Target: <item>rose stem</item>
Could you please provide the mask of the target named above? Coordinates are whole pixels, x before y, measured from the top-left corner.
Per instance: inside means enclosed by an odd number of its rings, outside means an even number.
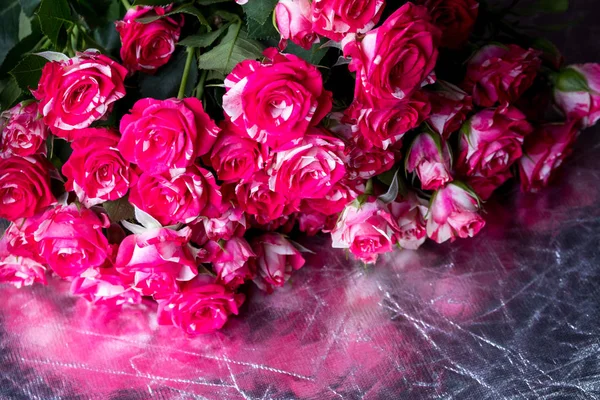
[[[185,65],[181,82],[179,89],[178,95],[178,99],[183,99],[184,95],[185,95],[185,91],[187,84],[188,77],[194,54],[194,47],[187,47],[186,52],[187,50],[187,56]]]
[[[128,0],[121,0],[123,5],[124,5],[125,9],[128,10],[132,8],[132,7]]]

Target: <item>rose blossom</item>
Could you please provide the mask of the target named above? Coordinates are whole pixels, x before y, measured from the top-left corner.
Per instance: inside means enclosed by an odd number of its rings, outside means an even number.
[[[321,232],[328,233],[332,231],[336,224],[339,215],[334,214],[330,215],[327,215],[314,210],[309,210],[309,211],[297,213],[295,216],[298,223],[298,230],[309,236],[314,236]]]
[[[253,282],[262,290],[272,294],[274,287],[282,287],[290,277],[292,270],[297,270],[303,266],[305,261],[301,254],[282,234],[274,233],[267,233],[253,239],[251,243],[257,258],[252,261],[258,274]]]
[[[22,157],[33,156],[39,154],[46,154],[46,139],[49,131],[38,114],[38,106],[36,102],[22,102],[11,108],[5,111],[0,114],[0,158],[8,158],[13,155]]]
[[[355,97],[365,104],[380,106],[387,102],[406,98],[419,88],[433,70],[437,60],[438,53],[437,49],[440,33],[438,29],[430,23],[427,9],[408,2],[395,12],[379,27],[368,32],[362,37],[353,34],[347,35],[342,44],[344,56],[353,58],[349,66],[350,71],[356,72],[356,93]]]
[[[553,173],[562,163],[567,156],[571,153],[573,143],[578,135],[578,127],[575,120],[569,122],[543,125],[532,134],[525,139],[524,151],[524,155],[519,161],[519,168],[521,183],[522,191],[536,192],[547,185]]]
[[[448,240],[454,241],[457,237],[462,238],[473,237],[484,227],[485,222],[479,213],[480,206],[476,195],[469,190],[465,189],[463,184],[456,182],[451,182],[444,187],[436,191],[432,200],[428,214],[427,227],[427,236],[438,243],[442,243]]]
[[[311,0],[279,0],[274,12],[277,28],[281,36],[279,47],[284,50],[288,39],[307,50],[311,48],[314,43],[319,43],[319,36],[313,30],[311,19]]]
[[[229,240],[235,236],[242,237],[247,229],[246,217],[242,209],[236,206],[230,205],[229,208],[220,215],[216,217],[200,217],[199,219],[203,225],[207,238],[214,241],[222,240]]]
[[[244,295],[235,293],[226,287],[214,282],[214,278],[206,275],[201,275],[182,286],[181,293],[174,294],[159,302],[157,318],[159,325],[175,325],[189,335],[215,332],[223,327],[231,314],[237,315],[240,307],[244,301]]]
[[[145,71],[153,74],[156,69],[168,62],[175,49],[175,43],[178,41],[183,23],[182,15],[166,16],[164,15],[172,9],[172,5],[164,7],[138,6],[130,8],[125,15],[122,21],[115,21],[116,29],[120,36],[121,46],[120,55],[124,65],[131,73],[135,71]],[[135,21],[140,18],[155,17],[162,17],[146,24]]]
[[[427,87],[427,92],[431,107],[431,112],[427,121],[431,128],[447,139],[453,133],[459,130],[466,118],[473,108],[472,99],[468,94],[450,83],[438,80],[435,85],[431,85]]]
[[[351,1],[341,0],[314,0],[312,3],[312,18],[314,31],[334,41],[341,41],[344,36],[349,33],[364,33],[370,30],[380,19],[385,4],[385,0],[355,0]]]
[[[222,208],[222,197],[218,186],[212,173],[200,167],[195,165],[182,169],[175,169],[159,174],[154,175],[147,173],[141,174],[136,184],[132,186],[129,198],[130,202],[156,219],[163,225],[170,225],[178,223],[188,223],[194,220],[199,216],[217,217],[220,213]]]
[[[595,64],[589,63],[587,64],[572,65],[561,71],[558,76],[554,91],[554,96],[556,101],[568,119],[581,120],[581,127],[586,128],[595,125],[600,118],[600,64]]]
[[[419,0],[415,3],[424,5],[429,10],[433,23],[442,30],[442,36],[441,45],[445,47],[454,48],[459,48],[467,41],[473,28],[478,15],[478,11],[479,5],[477,0]]]
[[[125,96],[124,79],[127,73],[126,69],[106,56],[101,54],[94,50],[87,50],[72,58],[59,61],[51,61],[44,66],[37,90],[32,90],[33,95],[39,102],[39,110],[44,122],[52,131],[56,135],[67,140],[72,140],[77,133],[75,130],[89,127],[91,123],[100,119],[110,112],[114,102]]]
[[[223,98],[223,110],[235,125],[259,143],[263,143],[276,150],[287,149],[297,144],[304,135],[309,126],[317,125],[332,108],[332,94],[324,89],[320,72],[313,66],[295,55],[278,53],[276,48],[268,48],[264,53],[266,60],[262,62],[247,60],[239,63],[227,77],[225,81],[226,93]]]
[[[346,167],[348,172],[348,177],[351,179],[369,179],[375,176],[391,169],[394,165],[396,161],[396,153],[390,150],[385,150],[374,147],[368,150],[364,150],[357,145],[348,146],[347,153],[347,163]]]
[[[489,177],[475,175],[463,177],[464,180],[482,200],[488,200],[496,189],[506,182],[509,179],[513,176],[509,168],[506,170],[498,173]]]
[[[346,205],[350,203],[365,191],[365,182],[361,180],[352,181],[343,179],[332,186],[330,190],[321,198],[302,200],[300,208],[305,213],[318,212],[327,216],[338,214],[344,209]]]
[[[44,259],[40,254],[39,244],[35,241],[34,234],[41,222],[44,213],[42,212],[31,217],[19,219],[10,224],[4,233],[1,240],[5,241],[7,251],[12,255],[32,259],[41,264],[45,263]]]
[[[208,242],[204,247],[209,253],[208,258],[204,259],[203,262],[211,262],[219,282],[229,287],[235,288],[244,283],[244,281],[253,279],[255,274],[250,268],[248,260],[255,255],[247,241],[241,237],[234,237],[223,243],[219,243],[212,241]]]
[[[109,128],[88,128],[78,131],[77,137],[71,144],[73,152],[61,169],[67,180],[64,187],[68,191],[75,191],[80,202],[87,208],[103,202],[116,200],[125,196],[130,187],[137,179],[137,175],[129,163],[125,161],[117,149],[120,136]]]
[[[416,250],[423,244],[427,237],[426,230],[426,222],[425,218],[428,211],[428,202],[418,196],[413,192],[409,192],[407,196],[401,200],[397,200],[389,204],[389,209],[392,216],[398,227],[398,232],[396,235],[398,243],[402,248],[407,249]]]
[[[451,169],[451,159],[449,147],[446,141],[443,140],[440,135],[434,132],[421,132],[415,139],[412,144],[406,157],[406,172],[415,172],[420,179],[422,189],[427,190],[436,190],[452,180]]]
[[[292,212],[295,209],[296,205],[287,201],[286,197],[282,194],[271,190],[269,186],[269,178],[264,172],[259,172],[250,180],[246,183],[237,185],[235,191],[238,202],[240,206],[246,213],[254,216],[259,224],[266,224]]]
[[[215,141],[220,130],[204,111],[201,101],[195,98],[157,100],[149,98],[144,98],[135,103],[130,113],[123,116],[120,123],[120,131],[122,135],[118,148],[126,160],[136,164],[143,170],[150,173],[160,173],[175,168],[184,168],[192,165],[197,157],[208,153]]]
[[[131,287],[132,282],[125,276],[118,274],[113,268],[101,268],[88,276],[81,276],[74,279],[71,284],[71,294],[83,297],[83,298],[96,305],[103,305],[111,307],[119,307],[126,304],[140,304],[142,299],[140,294]]]
[[[104,264],[110,251],[108,242],[101,229],[106,228],[111,224],[105,214],[96,215],[93,211],[74,204],[68,205],[59,205],[45,212],[40,218],[41,223],[34,233],[34,240],[39,243],[40,253],[45,259],[49,267],[62,278],[75,278],[87,270]]]
[[[190,228],[186,227],[178,231],[165,228],[153,228],[126,237],[119,247],[115,263],[116,270],[122,274],[133,277],[134,288],[144,296],[153,296],[158,299],[178,291],[178,281],[188,281],[198,274],[194,253],[188,244],[191,233]]]
[[[21,157],[13,156],[6,159],[0,159],[0,218],[4,218],[14,222],[17,219],[30,217],[54,203],[55,199],[50,189],[50,174],[49,172],[52,167],[45,158],[39,156],[23,158]]]
[[[375,263],[379,254],[391,252],[397,241],[398,226],[382,201],[371,199],[363,204],[353,203],[347,206],[341,214],[335,227],[331,233],[333,242],[332,248],[347,248],[356,257],[366,263]]]
[[[46,270],[45,266],[35,259],[20,255],[15,254],[9,250],[9,240],[6,235],[0,239],[0,283],[7,283],[19,288],[25,286],[29,286],[36,282],[43,284],[47,283],[45,274]]]
[[[532,49],[526,50],[516,45],[501,45],[491,44],[483,47],[470,58],[467,68],[467,72],[464,85],[468,93],[472,93],[474,102],[478,105],[484,107],[490,107],[498,103],[512,103],[518,100],[521,96],[532,84],[541,65],[540,52]]]

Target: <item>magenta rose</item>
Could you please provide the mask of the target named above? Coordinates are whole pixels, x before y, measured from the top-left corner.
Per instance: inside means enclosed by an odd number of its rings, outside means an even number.
[[[266,59],[262,62],[247,60],[238,64],[225,80],[226,92],[223,98],[223,108],[225,113],[242,131],[246,131],[251,138],[276,150],[287,149],[299,143],[309,126],[317,125],[332,108],[332,93],[324,90],[321,73],[316,68],[295,55],[278,53],[276,48],[270,48],[264,52]]]
[[[312,3],[312,18],[314,31],[334,41],[341,41],[346,34],[351,33],[363,33],[367,32],[377,24],[381,16],[385,4],[385,0],[355,0],[351,1],[341,0],[314,0]]]
[[[473,108],[472,99],[468,94],[450,83],[438,80],[435,85],[431,85],[427,87],[427,92],[431,107],[431,112],[427,121],[431,128],[447,139],[453,133],[459,130],[461,126]]]
[[[451,167],[451,157],[449,147],[445,140],[438,134],[434,132],[421,132],[414,140],[410,148],[406,157],[406,171],[411,173],[415,172],[421,182],[422,189],[427,190],[436,190],[452,180]]]
[[[389,170],[393,167],[396,161],[396,153],[390,150],[385,150],[375,147],[368,150],[364,150],[360,147],[356,145],[352,145],[347,148],[347,163],[346,167],[348,172],[348,178],[353,180],[356,179],[369,179],[373,177]]]
[[[321,198],[302,200],[300,208],[303,213],[312,213],[317,212],[326,216],[332,215],[336,215],[343,211],[346,205],[354,201],[357,197],[365,192],[365,182],[361,180],[352,181],[343,179],[332,186],[328,192]]]
[[[452,48],[458,48],[466,43],[471,33],[478,15],[479,4],[477,0],[417,0],[416,3],[423,5],[429,10],[433,23],[441,29],[442,33],[441,46]]]
[[[557,103],[563,111],[567,118],[581,121],[581,127],[586,128],[595,125],[600,119],[600,64],[588,64],[572,65],[561,71],[557,78],[554,90],[554,96]]]
[[[512,103],[518,100],[525,91],[532,85],[541,65],[540,52],[533,49],[526,50],[516,45],[511,44],[507,45],[491,44],[483,47],[472,56],[469,61],[464,86],[467,92],[472,94],[474,103],[482,107],[490,107],[496,104]]]
[[[301,254],[286,237],[278,233],[266,233],[253,239],[251,243],[256,256],[252,262],[257,273],[254,283],[262,290],[268,293],[272,293],[275,287],[282,287],[290,277],[293,270],[297,270],[303,266],[305,261]]]
[[[204,247],[208,252],[208,258],[203,259],[203,262],[211,262],[213,269],[217,275],[218,281],[228,287],[235,288],[243,284],[246,280],[250,280],[254,278],[255,274],[248,261],[255,256],[254,252],[246,240],[241,237],[234,237],[223,243],[219,243],[212,241],[208,242]]]
[[[0,241],[4,241],[7,251],[12,255],[35,260],[38,264],[44,264],[45,260],[40,254],[39,246],[38,242],[35,241],[34,234],[42,220],[44,213],[42,212],[31,217],[20,219],[10,224],[4,233]]]
[[[6,235],[0,239],[0,283],[7,283],[19,288],[25,286],[29,286],[35,283],[47,284],[46,277],[46,268],[39,260],[12,253],[9,249],[9,240]]]
[[[188,243],[190,238],[191,232],[187,226],[178,231],[165,228],[156,228],[139,231],[133,235],[127,236],[119,246],[115,263],[116,271],[132,279],[134,288],[144,296],[153,296],[159,299],[179,291],[178,281],[188,281],[198,274],[194,253]],[[133,224],[132,229],[137,230]]]
[[[146,6],[135,6],[128,10],[122,21],[115,21],[116,29],[120,36],[122,46],[120,51],[120,55],[124,65],[130,72],[141,71],[152,73],[168,62],[175,49],[175,45],[179,38],[183,23],[183,19],[181,15],[164,16],[173,6],[160,7]],[[136,22],[137,18],[160,17],[154,21],[147,23]]]
[[[506,182],[509,179],[513,176],[509,168],[508,169],[488,177],[477,175],[463,177],[464,180],[482,200],[488,200],[496,189]]]
[[[332,231],[336,225],[339,214],[327,215],[313,210],[302,212],[295,214],[295,218],[298,224],[298,230],[304,233],[308,236],[314,236],[320,233],[328,233]],[[281,232],[286,233],[282,229]]]
[[[201,101],[195,98],[157,100],[149,98],[143,98],[135,103],[130,113],[123,116],[120,123],[120,131],[122,135],[118,148],[126,160],[136,164],[144,171],[152,174],[161,173],[173,168],[185,168],[194,164],[196,158],[208,153],[215,142],[220,130],[213,121],[204,111]]]
[[[38,106],[36,102],[22,102],[11,108],[5,111],[0,114],[0,158],[8,158],[13,155],[22,157],[33,156],[40,154],[46,155],[46,139],[49,131],[38,113]]]
[[[200,217],[199,220],[203,225],[205,234],[207,238],[214,241],[225,240],[229,240],[234,237],[242,237],[247,229],[246,217],[242,209],[236,206],[230,205],[229,208],[217,217]]]
[[[281,36],[279,47],[284,50],[288,39],[307,50],[311,48],[314,43],[319,43],[319,36],[313,31],[313,27],[311,19],[311,0],[280,0],[275,8],[274,13],[277,28]]]
[[[53,167],[42,156],[28,157],[24,158],[13,156],[6,159],[0,159],[0,217],[12,221],[22,218],[30,217],[43,210],[56,201],[50,189],[50,171]]]
[[[101,229],[106,228],[111,224],[105,214],[98,215],[89,209],[73,204],[69,205],[59,205],[45,212],[40,218],[41,223],[34,233],[34,240],[39,243],[40,254],[44,257],[47,264],[57,275],[64,279],[70,279],[79,276],[89,269],[103,265],[110,253],[108,241]]]
[[[32,90],[33,95],[39,102],[39,110],[44,122],[52,131],[56,135],[67,140],[73,140],[77,134],[76,130],[89,127],[93,122],[101,119],[111,111],[113,103],[125,96],[124,79],[127,73],[126,69],[106,56],[94,50],[87,50],[72,58],[59,61],[51,61],[44,66],[37,90]]]
[[[519,161],[519,168],[522,190],[529,192],[536,192],[547,185],[552,175],[565,159],[572,151],[572,146],[578,134],[578,127],[576,121],[569,122],[543,125],[525,139],[524,150],[524,155]]]
[[[379,254],[391,252],[397,242],[398,226],[384,203],[375,199],[369,199],[366,203],[362,204],[353,203],[347,206],[340,216],[336,225],[332,232],[332,247],[348,249],[358,259],[366,263],[375,263]]]
[[[141,303],[142,298],[139,292],[133,290],[131,280],[127,277],[118,273],[112,268],[101,268],[88,276],[81,276],[74,279],[71,284],[71,294],[82,297],[93,304],[117,308],[127,304],[133,305]]]
[[[426,217],[428,210],[428,202],[418,196],[413,192],[409,192],[407,196],[403,199],[399,199],[393,202],[388,205],[390,213],[399,228],[396,234],[397,242],[401,248],[415,250],[423,244],[427,237],[426,228]]]
[[[427,236],[438,243],[442,243],[448,240],[454,241],[457,237],[462,238],[473,237],[484,227],[485,222],[479,213],[480,208],[478,198],[471,190],[466,188],[462,183],[456,182],[452,182],[435,192],[430,205],[427,222]]]
[[[67,180],[64,187],[68,191],[74,191],[82,204],[88,208],[103,202],[116,200],[125,196],[130,188],[137,180],[137,174],[127,161],[123,159],[117,148],[120,137],[115,131],[107,128],[88,128],[78,132],[77,137],[71,144],[73,152],[61,169]]]
[[[244,295],[235,293],[224,286],[215,282],[213,278],[207,275],[201,275],[183,285],[181,292],[172,295],[159,302],[157,318],[159,325],[174,325],[190,336],[205,333],[211,333],[221,329],[225,324],[231,314],[238,315],[240,306],[244,303]]]
[[[270,189],[269,184],[269,177],[265,174],[261,172],[254,175],[252,179],[245,183],[236,185],[235,191],[237,200],[241,208],[248,214],[254,216],[259,224],[266,224],[292,212],[295,210],[295,205],[288,202],[284,195]]]
[[[141,174],[137,182],[131,189],[129,197],[130,202],[156,219],[164,226],[180,223],[188,223],[200,216],[215,217],[220,215],[222,208],[222,195],[212,173],[200,167],[194,165],[183,169],[175,169],[159,174],[154,175],[147,173]]]
[[[380,106],[388,102],[409,97],[415,90],[419,88],[433,70],[437,60],[438,53],[437,49],[440,33],[438,29],[430,23],[427,9],[421,6],[416,6],[409,2],[402,6],[395,12],[379,27],[370,31],[363,36],[350,34],[342,41],[344,56],[353,58],[349,66],[351,71],[356,72],[356,97],[364,104],[371,104],[375,106]]]

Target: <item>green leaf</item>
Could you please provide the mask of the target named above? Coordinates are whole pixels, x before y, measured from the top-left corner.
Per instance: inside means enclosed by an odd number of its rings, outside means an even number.
[[[33,32],[28,36],[24,38],[10,50],[0,68],[0,76],[6,74],[16,66],[22,59],[23,55],[31,51],[42,38],[43,36],[39,28],[39,24],[35,23],[32,26]]]
[[[168,5],[172,3],[174,1],[170,0],[135,0],[133,4],[134,6],[137,5],[144,5],[163,6]]]
[[[32,17],[35,11],[39,5],[40,4],[40,0],[19,0],[21,7],[23,11],[27,17]]]
[[[230,0],[197,0],[197,4],[204,6],[210,5],[227,2],[232,1]]]
[[[268,20],[277,4],[278,0],[249,0],[246,4],[242,6],[245,13],[247,17],[253,19],[257,22],[262,25]]]
[[[126,197],[113,201],[108,201],[103,203],[102,205],[110,217],[111,221],[118,222],[124,220],[129,220],[135,218],[134,209],[133,205],[131,205],[126,195]]]
[[[251,18],[248,18],[246,22],[247,25],[248,37],[254,39],[279,39],[280,35],[273,24],[272,24],[270,19],[266,21],[263,25]]]
[[[284,52],[296,55],[313,65],[318,65],[328,51],[328,48],[320,48],[321,45],[317,43],[312,46],[312,48],[307,50],[297,45],[290,41],[288,41],[288,44]]]
[[[41,77],[42,69],[47,62],[47,60],[42,57],[31,54],[24,57],[10,72],[10,73],[14,78],[21,89],[28,92],[30,88],[33,89],[37,88],[40,77]]]
[[[0,111],[5,110],[9,108],[14,104],[21,94],[21,91],[16,82],[13,78],[9,78],[4,81],[0,82]]]
[[[239,62],[249,59],[256,59],[261,57],[263,49],[260,43],[248,38],[246,32],[241,29],[241,23],[231,25],[228,29],[227,33],[218,45],[209,51],[203,54],[199,58],[199,68],[206,70],[216,70],[226,74],[230,72]]]
[[[42,31],[52,42],[57,48],[62,49],[65,45],[67,40],[66,29],[72,25],[72,21],[71,12],[67,0],[42,0],[40,7],[37,13]]]
[[[185,67],[186,55],[186,51],[181,47],[166,65],[159,69],[155,75],[140,75],[139,82],[140,90],[142,97],[149,97],[161,100],[177,96],[183,73]],[[198,71],[196,68],[192,68],[187,83],[185,93],[191,93],[194,88],[197,79]]]
[[[392,180],[387,192],[379,196],[378,199],[386,204],[388,204],[396,200],[398,194],[405,196],[407,192],[406,186],[404,182],[401,178],[399,174],[400,168],[397,168],[394,173]]]
[[[556,88],[563,92],[589,92],[590,88],[585,77],[580,73],[576,70],[572,68],[566,68],[559,73],[556,83]]]
[[[569,8],[569,0],[538,0],[536,8],[542,11],[550,13],[561,13],[566,12]]]
[[[160,16],[145,17],[137,19],[136,21],[142,23],[149,23],[168,16],[181,13],[184,13],[196,16],[202,25],[209,26],[208,22],[201,12],[192,4],[194,3],[190,3],[186,4],[180,6],[165,14]]]
[[[0,64],[2,64],[10,50],[19,42],[19,27],[21,7],[20,6],[18,0],[13,0],[0,10]]]
[[[192,47],[205,48],[211,45],[226,31],[230,24],[226,24],[217,30],[205,33],[194,35],[189,36],[182,40],[178,42],[178,45]]]

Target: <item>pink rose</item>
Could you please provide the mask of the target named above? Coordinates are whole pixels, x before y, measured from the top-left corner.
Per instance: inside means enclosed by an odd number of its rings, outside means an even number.
[[[454,241],[457,237],[462,238],[473,237],[485,226],[485,222],[479,213],[480,208],[478,198],[472,191],[465,189],[464,184],[456,182],[451,182],[444,187],[436,191],[432,200],[428,214],[427,227],[427,236],[438,243],[442,243],[448,240]]]
[[[274,12],[276,24],[281,37],[279,48],[285,49],[287,40],[291,40],[296,44],[308,50],[316,43],[319,43],[319,36],[313,30],[311,19],[311,0],[279,0]]]
[[[313,27],[314,31],[334,41],[341,41],[344,36],[349,33],[365,33],[375,26],[378,22],[381,16],[385,4],[385,0],[356,0],[352,1],[340,0],[314,0],[312,3],[312,13]]]
[[[298,223],[298,230],[304,233],[308,236],[314,236],[321,232],[329,232],[334,228],[337,221],[338,215],[329,215],[313,210],[309,210],[295,214],[295,216]]]
[[[126,160],[136,164],[144,171],[152,174],[164,172],[170,169],[187,167],[193,165],[196,158],[208,153],[215,142],[220,130],[204,111],[201,101],[195,98],[157,100],[149,98],[137,100],[129,114],[124,115],[120,123],[120,130],[122,135],[118,148]]]
[[[102,231],[103,228],[107,228],[110,224],[105,214],[98,215],[89,209],[73,204],[64,206],[60,205],[45,212],[40,218],[41,223],[34,233],[34,240],[39,243],[40,254],[45,258],[47,264],[56,274],[65,279],[77,277],[89,269],[103,265],[107,259],[110,251],[108,242]]]
[[[409,192],[405,199],[397,200],[389,204],[389,209],[392,216],[398,227],[398,231],[396,234],[397,241],[401,248],[415,250],[423,244],[427,237],[426,228],[426,217],[428,210],[428,202],[418,196],[413,192]]]
[[[586,64],[572,65],[560,72],[556,81],[554,92],[554,96],[556,101],[568,119],[581,120],[582,128],[590,127],[596,124],[600,118],[600,64],[591,64]]]
[[[478,105],[484,107],[490,107],[498,103],[512,103],[518,100],[521,96],[533,83],[541,64],[539,56],[541,52],[532,49],[526,50],[516,45],[501,45],[491,44],[483,47],[470,58],[467,68],[467,73],[464,84],[467,92],[472,93],[474,102]]]
[[[266,224],[292,212],[295,210],[295,205],[289,204],[285,196],[270,189],[267,175],[261,172],[254,175],[254,177],[246,183],[237,185],[235,189],[236,196],[240,206],[246,213],[254,216],[259,224]]]
[[[374,147],[369,150],[364,150],[360,147],[356,145],[352,145],[347,151],[348,154],[346,167],[348,171],[348,177],[351,179],[369,179],[373,177],[389,170],[393,167],[396,161],[396,153],[390,150],[385,150]]]
[[[113,268],[101,268],[88,276],[81,276],[74,279],[71,284],[71,294],[83,297],[83,298],[96,305],[102,305],[112,307],[119,307],[128,304],[132,305],[141,303],[142,299],[140,294],[131,287],[132,283],[123,275],[118,274]]]
[[[188,281],[198,274],[194,253],[188,243],[190,238],[191,232],[187,226],[178,231],[165,228],[155,228],[142,231],[126,237],[119,246],[115,264],[116,270],[121,274],[132,277],[134,288],[144,296],[153,296],[158,299],[179,291],[178,281]]]
[[[247,181],[256,171],[263,169],[268,155],[268,149],[264,146],[251,139],[245,132],[240,132],[234,125],[229,122],[224,122],[221,126],[222,129],[218,137],[210,154],[210,162],[217,175],[218,179],[227,182]]]
[[[120,51],[120,55],[124,65],[130,72],[141,71],[152,73],[168,62],[175,49],[175,45],[179,38],[183,21],[182,15],[177,15],[165,17],[165,14],[171,10],[172,5],[164,7],[138,6],[130,8],[125,15],[122,21],[115,21],[116,29],[120,36],[122,46]],[[161,16],[163,17],[147,24],[136,22],[137,19],[150,17]]]
[[[45,158],[38,156],[25,158],[14,156],[6,159],[0,159],[0,217],[13,221],[17,219],[31,217],[56,201],[50,189],[50,171],[52,167]]]
[[[422,132],[416,137],[411,146],[406,157],[406,171],[411,173],[415,171],[419,178],[423,190],[436,190],[452,180],[451,167],[451,157],[449,147],[446,141],[438,134],[434,132]]]
[[[297,270],[303,266],[305,261],[300,252],[282,235],[278,233],[267,233],[253,239],[251,243],[257,258],[253,260],[257,274],[254,282],[260,289],[268,293],[272,293],[275,287],[282,287],[290,277],[293,270]]]
[[[40,255],[39,244],[35,241],[34,234],[42,220],[43,212],[37,214],[32,217],[17,220],[9,225],[4,234],[1,240],[5,243],[7,252],[15,256],[32,259],[41,264],[45,264],[45,259]]]
[[[437,80],[436,84],[427,87],[427,92],[431,106],[431,112],[427,121],[431,128],[447,139],[453,133],[459,130],[462,124],[473,109],[472,98],[459,88],[447,82]]]
[[[8,237],[6,235],[0,239],[0,283],[7,283],[19,288],[25,286],[29,286],[36,282],[43,284],[47,284],[45,273],[47,268],[37,260],[12,253],[9,249]]]
[[[343,52],[346,57],[353,57],[348,69],[356,73],[356,93],[355,97],[365,104],[370,104],[377,106],[409,97],[415,90],[419,88],[433,70],[436,63],[438,54],[437,47],[440,35],[439,30],[429,22],[429,16],[426,8],[407,3],[395,12],[379,27],[368,32],[363,37],[351,34],[346,37],[343,42]]]
[[[578,134],[578,127],[575,120],[564,123],[543,125],[532,134],[526,138],[524,148],[524,155],[519,161],[519,168],[522,191],[536,192],[546,186],[555,170],[561,165],[564,160],[572,151],[572,146]]]
[[[215,332],[223,327],[231,314],[238,315],[240,306],[244,303],[244,295],[235,293],[226,287],[214,282],[214,278],[206,275],[200,275],[195,279],[182,285],[181,293],[174,294],[159,302],[157,318],[159,325],[175,325],[189,335]]]
[[[0,114],[0,158],[8,158],[13,155],[22,157],[33,156],[39,154],[46,155],[46,139],[49,131],[38,114],[38,105],[34,102],[27,103],[22,102],[11,108],[5,111]]]
[[[329,135],[324,131],[314,129],[307,134],[302,141],[293,148],[275,153],[267,166],[267,171],[270,176],[269,186],[272,191],[279,193],[291,200],[302,199],[318,199],[323,197],[331,188],[337,182],[343,178],[346,172],[344,165],[344,144],[341,140]]]
[[[417,0],[416,4],[421,4],[428,8],[434,24],[442,30],[442,36],[441,45],[445,47],[454,48],[458,48],[466,43],[477,19],[479,5],[477,0]]]
[[[75,130],[89,127],[93,122],[101,119],[111,111],[113,103],[125,96],[124,78],[128,72],[125,68],[107,57],[93,50],[87,50],[74,57],[63,61],[51,61],[44,66],[37,90],[32,90],[33,95],[39,102],[39,110],[44,122],[52,131],[56,135],[67,140],[73,140],[77,134]]]
[[[171,225],[179,223],[188,223],[194,220],[199,216],[216,217],[221,214],[222,204],[222,197],[218,186],[212,173],[195,165],[182,169],[175,169],[155,175],[147,173],[141,174],[136,184],[132,186],[129,198],[130,202],[156,219],[163,225]]]
[[[257,142],[266,144],[276,150],[285,149],[295,146],[303,137],[309,126],[317,125],[332,108],[332,94],[324,89],[320,72],[316,68],[295,55],[278,53],[276,48],[270,48],[264,52],[266,60],[262,62],[247,60],[238,64],[225,80],[226,92],[223,98],[223,109],[232,122]]]
[[[203,262],[211,262],[213,269],[217,275],[218,281],[226,286],[234,288],[240,286],[244,281],[253,279],[255,274],[251,269],[248,260],[255,256],[254,252],[246,240],[240,237],[234,237],[223,243],[219,243],[212,241],[208,242],[204,247],[209,253],[208,258],[204,259]]]
[[[230,205],[230,207],[219,216],[210,218],[208,217],[200,217],[199,219],[203,225],[205,234],[207,238],[214,241],[222,240],[229,240],[234,237],[242,237],[247,229],[246,217],[242,209],[236,206]]]
[[[136,182],[137,174],[127,161],[125,161],[117,149],[120,137],[116,132],[107,128],[89,128],[78,131],[77,137],[71,144],[73,152],[61,169],[67,180],[64,188],[68,191],[75,191],[79,200],[84,206],[89,208],[102,202],[116,200],[125,196],[130,186]]]
[[[397,235],[399,231],[399,227],[387,209],[385,204],[375,199],[371,199],[362,205],[354,203],[347,206],[340,216],[336,225],[332,232],[332,248],[346,248],[357,258],[366,263],[375,263],[379,254],[391,252],[397,241]]]
[[[350,203],[365,191],[365,184],[363,180],[351,181],[342,179],[335,184],[331,188],[324,196],[320,198],[303,200],[301,203],[300,209],[306,213],[318,212],[327,216],[332,215],[336,215],[343,211],[346,205]]]
[[[496,189],[506,182],[509,179],[513,176],[509,168],[507,170],[488,177],[476,175],[464,177],[464,180],[482,200],[488,200]]]

